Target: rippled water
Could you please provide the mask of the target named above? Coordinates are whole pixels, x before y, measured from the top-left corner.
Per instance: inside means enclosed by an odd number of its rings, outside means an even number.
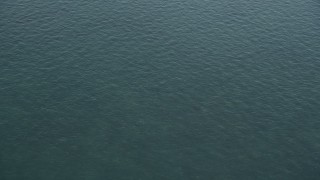
[[[232,180],[316,180],[320,178],[320,0],[267,0],[263,1],[245,0],[174,0],[170,1],[150,0],[89,1],[81,0],[1,0],[0,5],[0,180],[7,180],[161,180],[211,180],[215,179]]]

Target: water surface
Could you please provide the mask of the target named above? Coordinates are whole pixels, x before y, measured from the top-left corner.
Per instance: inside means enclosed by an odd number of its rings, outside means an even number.
[[[320,176],[320,0],[267,0],[263,1],[245,0],[173,0],[169,1],[143,0],[131,1],[39,0],[1,0],[0,5],[0,180],[104,180],[211,180],[215,179],[234,180],[317,180]]]

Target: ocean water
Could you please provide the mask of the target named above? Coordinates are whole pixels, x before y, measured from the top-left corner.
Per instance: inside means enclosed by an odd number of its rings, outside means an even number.
[[[99,0],[1,0],[0,5],[0,180],[216,180],[320,180],[320,0],[266,0],[262,1],[252,0],[116,0],[105,1]]]

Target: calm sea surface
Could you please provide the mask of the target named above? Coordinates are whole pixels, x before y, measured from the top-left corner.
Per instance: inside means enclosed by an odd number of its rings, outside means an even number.
[[[91,0],[1,0],[0,5],[0,180],[320,180],[320,0],[170,0]]]

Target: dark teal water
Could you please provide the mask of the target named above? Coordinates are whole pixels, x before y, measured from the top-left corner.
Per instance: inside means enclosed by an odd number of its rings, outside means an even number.
[[[320,0],[260,0],[173,0],[169,1],[151,0],[86,1],[81,0],[1,0],[0,5],[0,180],[203,180],[320,180]]]

